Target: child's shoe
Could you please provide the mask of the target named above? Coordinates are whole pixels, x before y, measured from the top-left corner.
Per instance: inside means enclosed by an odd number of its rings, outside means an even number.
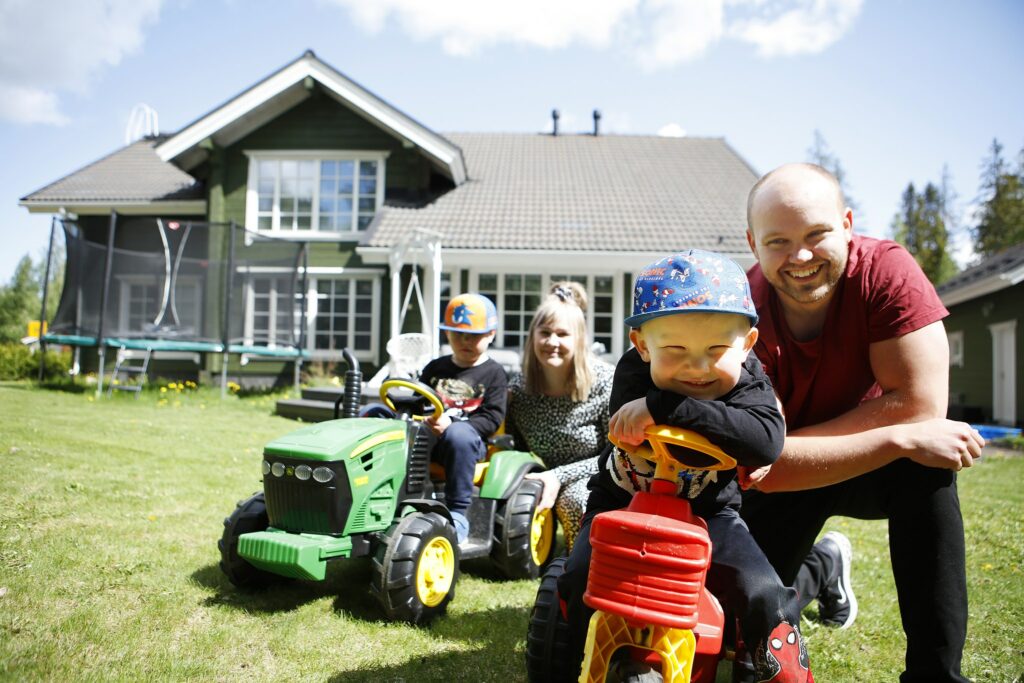
[[[466,541],[469,535],[469,521],[465,514],[461,512],[451,511],[450,513],[456,530],[457,540],[460,545]]]

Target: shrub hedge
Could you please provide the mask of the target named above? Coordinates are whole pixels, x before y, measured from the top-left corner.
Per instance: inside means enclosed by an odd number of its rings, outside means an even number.
[[[43,355],[40,351],[18,343],[0,344],[0,380],[37,379],[40,359]],[[66,378],[72,364],[72,357],[70,351],[65,350],[61,351],[48,350],[45,354],[45,368],[44,381]]]

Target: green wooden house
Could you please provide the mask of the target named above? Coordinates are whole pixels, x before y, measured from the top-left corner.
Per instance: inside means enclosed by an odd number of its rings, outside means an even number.
[[[943,302],[951,313],[945,322],[950,348],[950,417],[976,422],[984,422],[1017,427],[1024,426],[1024,337],[1020,330],[1024,328],[1024,243],[986,259],[937,288]]]
[[[307,360],[337,362],[344,347],[371,367],[387,362],[386,342],[404,331],[426,332],[438,347],[437,319],[450,295],[475,289],[492,297],[501,313],[496,348],[520,349],[532,312],[552,280],[569,277],[584,283],[592,299],[587,315],[591,334],[610,356],[618,356],[629,344],[622,323],[629,305],[635,271],[668,252],[684,248],[712,249],[731,256],[745,268],[753,263],[744,238],[746,194],[758,175],[722,138],[601,135],[597,111],[590,131],[543,133],[436,133],[308,52],[174,133],[140,139],[24,197],[20,203],[32,212],[74,217],[85,238],[101,245],[109,238],[112,211],[122,223],[114,238],[115,249],[153,249],[154,238],[131,226],[148,222],[236,224],[257,235],[305,245],[298,296],[283,288],[284,272],[250,267],[244,274],[231,310],[246,349],[257,349],[285,319],[273,314],[294,305],[296,332]],[[116,280],[110,284],[110,306],[120,312],[109,326],[128,326],[155,313],[160,292]],[[292,363],[270,354],[241,353],[229,357],[232,377],[291,379]],[[187,296],[196,319],[213,314],[212,292],[198,285]],[[213,258],[224,255],[225,245],[212,238],[192,246]],[[198,359],[200,372],[219,372],[222,355],[209,353]]]

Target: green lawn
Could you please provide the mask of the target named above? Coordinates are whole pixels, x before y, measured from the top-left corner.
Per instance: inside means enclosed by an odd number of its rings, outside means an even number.
[[[366,590],[369,568],[360,560],[333,564],[324,583],[296,583],[270,593],[246,594],[234,590],[217,568],[216,540],[235,502],[258,489],[261,444],[298,426],[272,414],[272,398],[219,399],[216,391],[147,392],[139,401],[125,395],[93,401],[92,395],[41,390],[24,383],[0,384],[0,680],[179,680],[498,681],[524,681],[524,631],[537,583],[498,581],[485,565],[466,565],[448,616],[423,629],[383,622]],[[971,617],[964,672],[977,681],[1014,681],[1024,674],[1024,528],[1024,458],[994,452],[960,478],[963,511],[967,530]],[[854,628],[839,632],[803,622],[818,681],[895,681],[900,672],[904,646],[889,563],[884,523],[834,519],[833,526],[850,535],[855,547],[854,581],[862,610]]]

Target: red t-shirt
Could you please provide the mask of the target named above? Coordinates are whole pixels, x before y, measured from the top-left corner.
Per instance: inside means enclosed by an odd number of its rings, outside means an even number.
[[[753,266],[748,272],[754,303],[759,314],[759,336],[755,350],[784,405],[787,426],[790,430],[827,421],[882,393],[870,368],[869,344],[904,335],[943,318],[948,314],[933,287],[911,255],[895,242],[854,235],[852,239],[846,273],[837,285],[829,305],[823,331],[817,338],[804,342],[794,339],[785,320],[777,294],[764,277],[759,265]]]

